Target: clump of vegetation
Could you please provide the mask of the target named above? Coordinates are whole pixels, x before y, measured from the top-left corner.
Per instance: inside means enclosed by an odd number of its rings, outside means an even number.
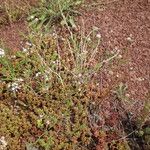
[[[57,23],[60,23],[63,19],[62,15],[64,15],[69,23],[73,26],[74,26],[74,22],[72,18],[72,15],[76,14],[79,12],[75,9],[84,1],[82,0],[42,0],[38,7],[33,9],[31,14],[29,18],[28,16],[29,23],[30,21],[30,27],[31,25],[34,29],[38,29],[44,26],[46,28],[53,25]]]
[[[141,113],[136,115],[136,117],[132,117],[132,112],[130,111],[130,107],[133,106],[132,102],[126,95],[127,86],[125,84],[121,83],[117,89],[116,92],[115,91],[118,101],[118,107],[117,109],[123,112],[117,112],[122,115],[121,116],[121,117],[123,128],[126,134],[124,139],[125,139],[129,147],[129,149],[135,149],[135,148],[140,150],[141,148],[144,149],[149,149],[150,147],[150,140],[149,142],[150,137],[149,132],[150,128],[149,123],[149,119],[150,107],[149,96],[145,102],[145,103],[141,111]]]
[[[88,111],[91,97],[89,86],[92,74],[91,70],[90,61],[92,57],[83,57],[83,55],[87,49],[80,49],[83,47],[76,44],[81,42],[80,39],[74,39],[74,46],[71,42],[71,38],[67,42],[65,47],[61,48],[58,42],[57,34],[40,34],[31,35],[27,46],[22,51],[16,52],[13,56],[12,53],[7,53],[0,58],[1,67],[0,68],[1,75],[0,73],[1,80],[0,89],[1,93],[0,97],[2,98],[1,103],[3,109],[0,116],[3,121],[3,127],[0,134],[5,136],[8,143],[8,148],[12,149],[16,146],[18,149],[28,147],[40,147],[44,149],[87,149],[95,143],[92,137],[92,132],[89,124]],[[90,43],[85,39],[83,45],[86,46]],[[62,40],[61,44],[67,40]],[[10,119],[6,121],[9,116]],[[10,111],[8,108],[11,106]],[[66,51],[68,47],[68,52]]]
[[[72,16],[77,13],[76,8],[84,1],[80,0],[38,0],[37,7],[33,9],[28,19],[33,29],[41,29],[32,31],[26,39],[26,43],[22,50],[14,53],[0,49],[0,118],[1,122],[0,135],[0,149],[19,150],[19,149],[36,150],[40,149],[47,150],[55,149],[62,150],[62,149],[69,150],[108,149],[129,150],[133,147],[139,148],[138,140],[141,139],[146,143],[146,148],[149,148],[149,126],[145,126],[145,122],[148,120],[149,108],[149,101],[146,102],[139,119],[131,120],[129,107],[132,103],[126,95],[127,86],[121,83],[113,96],[112,108],[105,119],[105,112],[100,104],[103,100],[105,93],[110,93],[112,89],[104,91],[104,93],[99,91],[99,85],[96,79],[101,68],[113,60],[118,56],[119,51],[114,54],[103,56],[104,60],[100,60],[100,56],[98,51],[101,40],[101,36],[97,27],[94,27],[90,32],[85,34],[83,30],[79,31],[77,34],[73,33],[71,27],[75,27],[74,21]],[[28,1],[19,1],[16,6],[12,1],[6,0],[1,6],[0,11],[4,16],[0,22],[13,22],[24,16],[31,7]],[[68,31],[65,36],[60,35],[54,30],[40,30],[44,28],[47,29],[58,22],[67,27]]]

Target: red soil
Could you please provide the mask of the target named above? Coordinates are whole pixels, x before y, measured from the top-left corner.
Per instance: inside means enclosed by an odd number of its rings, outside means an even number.
[[[96,5],[96,7],[91,7],[90,9],[82,10],[82,15],[78,21],[84,20],[84,28],[90,30],[94,25],[100,29],[100,33],[102,37],[102,43],[99,50],[102,56],[103,53],[107,51],[108,52],[113,53],[113,51],[120,50],[120,54],[118,59],[113,62],[113,65],[107,65],[101,70],[100,75],[100,84],[102,92],[113,85],[117,85],[121,82],[125,83],[128,87],[128,91],[127,95],[130,99],[131,105],[128,105],[127,110],[133,112],[134,116],[138,115],[143,105],[143,100],[146,100],[150,91],[150,29],[150,3],[146,0],[119,0],[106,4],[106,3],[111,1],[105,1],[100,5]],[[113,98],[109,97],[101,104],[102,111],[100,115],[105,117],[105,125],[109,125],[117,130],[118,129],[119,121],[116,114],[115,114],[114,110],[117,105],[112,99]],[[99,143],[97,146],[97,150],[102,150],[103,148],[102,141],[101,137]],[[107,138],[110,142],[111,138]],[[106,123],[108,119],[108,124]],[[102,140],[107,140],[106,138]]]
[[[4,45],[6,47],[11,50],[17,51],[15,50],[21,50],[22,46],[21,48],[21,42],[23,39],[23,33],[24,35],[27,30],[26,26],[24,22],[17,22],[15,23],[10,25],[4,26],[1,28],[0,29],[0,38]]]
[[[149,43],[150,35],[150,3],[146,0],[118,0],[114,2],[107,4],[103,11],[98,9],[98,4],[96,7],[89,10],[83,10],[81,18],[83,18],[86,29],[91,29],[94,25],[100,29],[100,33],[102,37],[102,43],[100,48],[100,52],[108,51],[111,52],[115,51],[115,49],[120,49],[120,61],[115,61],[115,64],[111,68],[105,69],[103,71],[101,79],[102,85],[109,86],[118,79],[129,86],[129,91],[132,98],[140,100],[145,99],[149,91],[150,87],[149,83],[150,75],[150,41]],[[119,63],[119,62],[127,61],[123,63]]]

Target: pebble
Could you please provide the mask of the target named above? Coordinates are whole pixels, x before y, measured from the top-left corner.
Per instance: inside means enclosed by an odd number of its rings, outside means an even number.
[[[138,80],[136,81],[140,81],[139,82],[146,80],[144,78],[140,77],[136,79]]]
[[[108,72],[111,76],[112,75],[114,74],[112,70],[108,70],[110,71]]]
[[[101,34],[100,33],[95,36],[99,39],[101,39]]]

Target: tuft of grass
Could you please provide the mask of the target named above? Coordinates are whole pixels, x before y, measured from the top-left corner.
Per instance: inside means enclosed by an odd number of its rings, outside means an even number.
[[[46,27],[50,27],[56,23],[60,23],[62,20],[62,14],[63,12],[65,16],[70,24],[73,25],[73,20],[71,16],[78,13],[76,10],[76,6],[77,7],[84,1],[82,0],[42,0],[38,7],[33,9],[30,16],[28,18],[29,23],[30,21],[30,26],[32,26],[34,28],[38,29],[44,26],[46,29]]]

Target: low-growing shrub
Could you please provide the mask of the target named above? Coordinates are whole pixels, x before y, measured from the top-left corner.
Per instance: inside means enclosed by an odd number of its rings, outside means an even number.
[[[59,38],[54,34],[40,34],[42,33],[33,35],[29,42],[27,42],[26,47],[21,51],[19,51],[14,54],[7,52],[3,55],[1,55],[0,60],[1,67],[0,68],[0,97],[1,99],[0,104],[1,108],[0,117],[2,127],[0,130],[0,135],[5,137],[8,144],[5,146],[9,149],[20,149],[31,148],[54,149],[83,149],[88,149],[92,146],[95,147],[95,142],[92,136],[92,131],[89,122],[89,107],[91,98],[93,97],[90,91],[89,86],[93,72],[91,72],[92,66],[87,61],[94,57],[85,58],[83,63],[80,62],[83,49],[77,44],[81,39],[76,39],[76,49],[72,45],[70,48],[67,42],[66,46],[60,50],[61,45],[58,42]],[[69,49],[68,52],[62,52],[67,50],[67,44]],[[82,67],[88,67],[84,70]],[[60,43],[64,42],[63,39]],[[88,44],[86,40],[84,41]],[[65,56],[68,55],[68,58]]]

